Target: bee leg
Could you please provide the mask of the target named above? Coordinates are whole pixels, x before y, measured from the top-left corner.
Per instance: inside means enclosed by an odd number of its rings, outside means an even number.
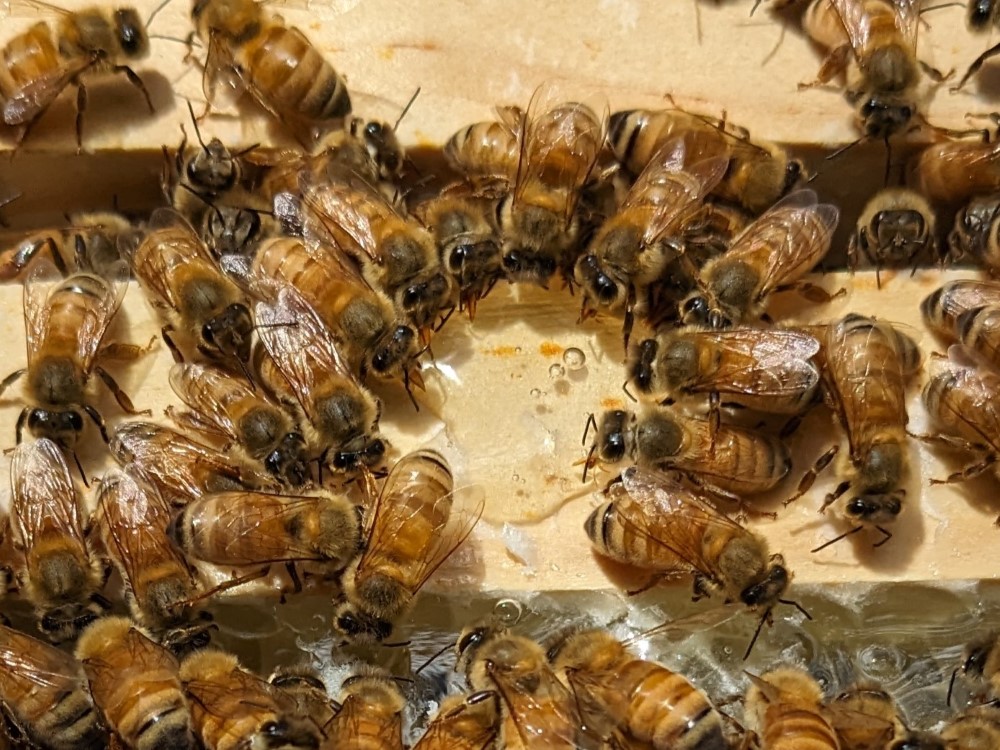
[[[1000,54],[1000,42],[979,55],[976,59],[970,66],[957,85],[950,90],[953,92],[960,90],[971,77],[977,73],[986,61],[995,56]]]
[[[96,365],[94,371],[114,396],[117,402],[124,412],[131,415],[144,415],[151,416],[153,412],[149,409],[143,410],[137,410],[128,396],[120,387],[110,374],[101,367]]]
[[[832,79],[845,71],[849,60],[854,51],[848,43],[832,50],[822,63],[815,80],[810,82],[800,82],[798,86],[799,90],[817,87],[829,83]]]
[[[653,574],[639,588],[626,591],[627,596],[636,596],[650,589],[659,584],[663,577],[659,574]]]
[[[27,372],[27,368],[22,368],[5,377],[0,383],[0,395],[2,395],[5,390]]]
[[[929,483],[931,486],[943,484],[947,484],[963,482],[973,478],[983,473],[995,465],[999,457],[997,454],[988,454],[979,461],[951,474],[944,479],[930,479]]]
[[[103,360],[109,360],[126,362],[135,360],[140,358],[154,349],[157,339],[154,335],[146,346],[142,346],[117,342],[108,343],[99,350],[97,354],[97,358]]]
[[[942,83],[950,79],[955,73],[954,68],[947,73],[944,73],[922,60],[918,60],[918,65],[927,77],[937,83]]]
[[[847,492],[851,485],[850,481],[843,481],[837,486],[833,492],[827,494],[819,510],[820,513],[825,513],[826,508],[832,504]]]
[[[20,413],[15,426],[15,430],[16,444],[20,444],[22,441],[23,433],[23,429],[32,408],[25,406]]]
[[[174,360],[175,363],[184,363],[184,358],[180,350],[169,334],[175,329],[170,325],[162,326],[161,335]]]
[[[792,496],[782,503],[786,507],[809,491],[820,473],[825,470],[839,452],[840,446],[834,445],[817,459],[813,466],[802,476],[796,491]]]
[[[301,593],[302,589],[302,583],[294,562],[289,561],[284,565],[293,585],[293,593]]]
[[[82,408],[98,428],[105,443],[110,443],[110,439],[107,430],[105,421],[97,409],[90,405],[85,404]]]
[[[977,454],[981,454],[990,452],[988,446],[971,442],[959,437],[945,434],[923,434],[907,432],[908,437],[924,442],[937,444],[955,450],[959,450]]]
[[[623,326],[624,349],[627,354],[630,337],[634,324],[635,315],[634,311],[636,300],[636,290],[634,284],[629,283],[628,288],[625,307]]]
[[[874,527],[885,536],[881,541],[874,544],[873,543],[873,547],[877,548],[882,546],[892,538],[893,534],[883,527],[879,526]]]
[[[77,146],[77,154],[82,153],[83,116],[87,106],[88,99],[86,87],[81,81],[77,80],[75,84],[77,87],[77,100],[76,105],[77,109],[76,116],[75,127]]]
[[[144,97],[150,113],[155,113],[155,109],[153,105],[148,91],[143,81],[130,67],[123,65],[117,65],[112,70],[117,73],[123,73],[131,84],[140,90]]]

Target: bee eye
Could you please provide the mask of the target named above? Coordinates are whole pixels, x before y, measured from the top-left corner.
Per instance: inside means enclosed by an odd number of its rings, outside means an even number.
[[[380,124],[376,122],[371,122],[366,125],[365,130],[366,135],[374,138],[377,137],[381,137],[382,133],[382,128]]]
[[[76,412],[69,412],[68,417],[68,423],[71,429],[78,432],[83,430],[83,421],[81,415]]]
[[[903,106],[900,111],[902,118],[905,120],[909,120],[912,116],[912,109],[908,106]]]
[[[458,648],[459,653],[463,653],[473,646],[481,643],[484,638],[484,632],[480,629],[476,629],[466,635],[459,641]]]
[[[215,335],[214,328],[209,324],[205,324],[202,329],[202,337],[206,343],[213,344],[215,343]]]

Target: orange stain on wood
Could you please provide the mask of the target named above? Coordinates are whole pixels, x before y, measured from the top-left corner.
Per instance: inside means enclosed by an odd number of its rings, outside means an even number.
[[[490,355],[500,357],[511,357],[520,353],[519,348],[511,345],[503,345],[484,350],[484,353]]]
[[[546,341],[539,344],[539,352],[546,357],[555,357],[560,355],[563,351],[563,347],[553,342]]]
[[[624,404],[621,399],[606,397],[601,400],[601,407],[607,410],[619,410],[624,409]]]

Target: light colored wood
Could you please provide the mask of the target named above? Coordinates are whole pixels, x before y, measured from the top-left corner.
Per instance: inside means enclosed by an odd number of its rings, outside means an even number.
[[[577,462],[586,454],[581,439],[587,413],[624,405],[621,333],[615,320],[577,325],[578,300],[563,292],[501,287],[481,305],[474,323],[454,316],[433,341],[434,360],[426,365],[427,392],[420,395],[421,411],[416,414],[400,389],[388,386],[377,389],[384,402],[383,429],[398,455],[421,446],[437,448],[452,462],[458,486],[478,485],[486,497],[486,516],[469,547],[439,580],[512,591],[608,589],[614,580],[592,555],[581,525],[595,503],[596,482],[583,487]],[[1000,574],[1000,548],[993,520],[1000,511],[996,481],[989,477],[966,487],[928,487],[928,478],[944,476],[955,468],[922,445],[912,444],[913,477],[907,488],[906,509],[894,527],[895,538],[877,551],[870,547],[874,539],[863,533],[815,555],[808,551],[845,528],[817,511],[822,498],[837,482],[829,471],[806,497],[784,510],[779,501],[791,494],[802,472],[839,436],[825,407],[813,411],[793,438],[795,466],[788,481],[759,507],[780,512],[778,521],[760,520],[753,524],[787,560],[798,582],[813,583],[889,580],[945,580],[991,578]],[[814,279],[831,291],[847,285],[852,293],[825,306],[811,306],[788,293],[773,308],[787,320],[827,321],[853,310],[907,325],[926,354],[944,348],[920,323],[918,301],[945,279],[972,275],[958,271],[898,275],[877,291],[871,274],[831,275]],[[160,420],[165,406],[175,401],[165,375],[173,362],[162,343],[151,357],[117,373],[138,408],[151,408]],[[24,366],[20,288],[0,286],[0,327],[8,370]],[[138,290],[132,288],[126,298],[115,336],[144,344],[160,327]],[[13,424],[22,405],[14,388],[0,402],[0,444],[13,445]],[[910,429],[924,432],[927,421],[918,397],[923,375],[910,387]],[[89,473],[97,473],[107,451],[92,432],[83,456]],[[578,347],[587,357],[584,368],[558,373],[566,347]],[[111,423],[121,418],[113,402],[102,393],[98,402]],[[8,457],[0,460],[0,476],[7,477]],[[613,476],[607,472],[597,475],[601,483]]]

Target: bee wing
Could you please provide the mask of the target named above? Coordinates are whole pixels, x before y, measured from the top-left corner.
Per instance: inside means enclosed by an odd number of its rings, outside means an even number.
[[[253,560],[254,564],[276,562],[326,559],[309,546],[293,544],[291,535],[284,533],[271,533],[272,529],[284,531],[302,509],[315,507],[316,497],[284,495],[258,492],[254,494],[267,498],[266,502],[255,503],[248,497],[248,501],[222,509],[215,518],[215,523],[219,528],[234,527],[240,530],[225,534],[225,538],[231,540],[224,549],[245,547],[239,540],[252,537],[254,549],[260,553],[260,558]]]
[[[863,0],[830,0],[844,27],[855,55],[859,60],[864,58],[870,51],[877,34],[872,23],[872,16]],[[896,27],[908,42],[915,48],[919,16],[918,0],[893,0],[888,4],[895,10]]]
[[[333,239],[333,243],[349,253],[358,253],[378,263],[382,263],[372,216],[376,214],[384,215],[396,213],[380,194],[359,176],[353,175],[345,180],[314,182],[306,173],[300,176],[302,201],[307,211],[315,218],[322,230],[320,240],[324,234]]]
[[[839,210],[831,204],[817,204],[815,191],[800,190],[792,193],[774,206],[752,223],[735,239],[726,257],[762,256],[767,259],[767,268],[762,270],[765,281],[759,297],[764,298],[780,285],[799,279],[810,270],[826,255],[839,219]]]
[[[86,685],[86,679],[70,655],[44,643],[39,644],[35,639],[16,631],[9,627],[0,625],[0,669],[6,674],[25,679],[45,690],[64,688],[67,692]]]
[[[130,274],[128,265],[123,261],[118,261],[108,268],[104,275],[100,277],[92,274],[86,274],[91,280],[96,280],[104,287],[103,294],[98,305],[89,310],[77,335],[77,358],[84,372],[89,373],[106,332],[119,308],[127,291]],[[70,277],[66,283],[70,283],[74,277]]]
[[[176,267],[195,263],[200,264],[213,262],[208,250],[192,226],[173,209],[160,208],[154,211],[147,227],[148,232],[143,242],[150,241],[150,236],[158,235],[157,247],[150,253],[146,262],[139,266],[133,265],[137,277],[145,288],[151,290],[162,303],[175,310],[180,309],[181,303],[168,280]],[[125,256],[131,258],[132,252],[120,246]]]
[[[94,61],[90,58],[82,58],[65,64],[45,74],[33,78],[6,97],[3,103],[2,114],[4,123],[11,126],[28,125],[45,111],[70,82],[92,65]]]
[[[316,419],[312,394],[317,384],[316,377],[321,374],[345,378],[361,387],[341,356],[329,330],[306,300],[293,287],[283,287],[274,302],[258,302],[255,311],[258,334],[265,347],[291,388],[310,421]]]
[[[44,259],[34,265],[23,285],[23,310],[26,336],[27,362],[30,368],[47,333],[50,310],[47,304],[47,299],[55,283],[63,279],[51,261]]]
[[[1000,379],[991,374],[985,376],[974,367],[957,366],[953,365],[948,369],[957,382],[957,386],[967,398],[962,400],[961,405],[968,405],[969,409],[962,409],[950,399],[944,400],[941,406],[950,410],[953,418],[973,433],[979,435],[982,443],[995,449],[1000,449],[1000,397]]]
[[[525,125],[525,111],[518,106],[514,105],[499,105],[494,108],[497,115],[497,121],[506,127],[514,138],[520,138],[523,129]]]
[[[47,529],[56,530],[72,538],[82,550],[86,550],[78,497],[62,452],[55,443],[44,438],[32,443],[22,443],[15,448],[11,465],[11,482],[12,490],[11,509],[15,525],[26,549],[30,549],[35,539]]]
[[[198,364],[187,364],[177,363],[172,366],[169,375],[169,382],[174,393],[193,411],[196,418],[209,421],[218,431],[227,438],[234,441],[238,439],[238,428],[226,408],[226,402],[256,399],[261,398],[242,381],[217,368]]]
[[[326,743],[331,748],[351,745],[361,737],[370,737],[370,728],[376,721],[364,701],[354,696],[350,696],[341,704],[341,709],[331,723],[327,736]],[[372,737],[372,741],[378,740],[377,746],[390,750],[394,748],[402,748],[402,714],[394,714],[389,721],[385,721],[380,714],[377,720],[378,731],[377,738]],[[363,736],[361,732],[362,728],[366,729]]]

